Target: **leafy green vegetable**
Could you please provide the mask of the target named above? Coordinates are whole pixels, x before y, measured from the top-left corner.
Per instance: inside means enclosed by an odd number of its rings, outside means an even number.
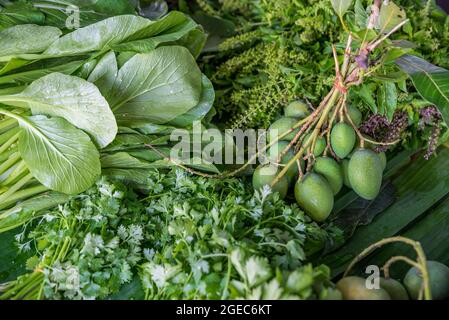
[[[288,205],[266,190],[254,195],[240,179],[212,180],[191,176],[179,170],[174,170],[165,174],[146,169],[147,192],[141,197],[120,183],[112,183],[103,178],[94,187],[57,208],[37,212],[35,216],[44,217],[31,226],[25,227],[16,237],[20,250],[31,257],[26,264],[31,271],[2,287],[0,299],[82,299],[105,298],[118,292],[123,285],[129,284],[125,289],[131,295],[142,290],[146,299],[218,299],[222,298],[275,299],[300,299],[321,298],[329,284],[329,271],[324,265],[314,268],[304,262],[306,254],[319,248],[337,230],[330,228],[326,230],[319,227],[300,211],[296,205]],[[26,287],[31,281],[36,285]],[[132,281],[138,275],[138,283]],[[34,272],[37,268],[45,272]],[[34,251],[35,244],[40,251]]]
[[[95,146],[87,135],[74,127],[68,122],[60,118],[48,118],[44,116],[34,116],[27,119],[22,118],[19,121],[22,131],[19,138],[19,148],[21,155],[26,163],[32,174],[44,185],[53,190],[62,192],[68,194],[76,194],[88,188],[94,183],[101,173],[101,168],[99,158],[99,154]],[[76,148],[72,145],[76,140]]]
[[[389,32],[401,22],[406,19],[406,15],[404,10],[391,1],[390,0],[387,4],[383,4],[380,11],[378,24],[377,28],[382,32]]]
[[[88,132],[104,147],[114,139],[117,131],[116,122],[107,102],[94,85],[80,78],[56,73],[52,73],[35,81],[16,94],[16,88],[1,90],[0,99],[7,107],[0,109],[0,157],[4,162],[0,167],[0,210],[13,206],[16,202],[28,199],[50,189],[68,194],[75,194],[87,190],[101,174],[100,155]],[[25,223],[31,216],[23,213],[18,221]],[[36,115],[30,117],[30,113]]]
[[[80,26],[82,27],[114,15],[127,14],[131,14],[135,13],[135,9],[129,0],[91,0],[87,1],[83,0],[42,0],[38,1],[32,0],[23,0],[19,1],[2,1],[0,4],[1,13],[0,18],[0,29],[7,28],[19,24],[33,23],[33,24],[53,26],[63,29],[69,28],[67,21],[71,12],[69,10],[72,6],[78,8]]]
[[[186,20],[185,22],[177,24],[173,27],[168,32],[161,35],[133,41],[125,42],[113,46],[113,50],[117,52],[126,51],[130,51],[140,53],[146,53],[151,51],[163,44],[176,44],[176,42],[186,37],[191,33],[198,29],[198,25],[192,20]]]
[[[34,65],[29,65],[30,70],[27,70],[26,67],[14,70],[14,73],[7,74],[0,77],[0,84],[15,85],[20,85],[30,83],[52,73],[61,73],[69,75],[72,74],[82,66],[84,62],[82,61],[72,61],[66,63],[60,60],[60,64],[56,65],[50,64],[45,66],[42,68],[33,69]],[[9,63],[8,62],[8,67],[12,68],[16,68]],[[10,62],[15,60],[13,58]]]
[[[351,7],[353,0],[331,0],[332,4],[332,5],[338,16],[342,17],[348,10]]]
[[[9,72],[10,71],[21,67],[30,63],[30,62],[26,60],[16,59],[12,59],[2,67],[0,71],[0,75],[2,75]]]
[[[145,143],[167,146],[167,134],[177,127],[189,127],[194,120],[204,119],[210,112],[215,96],[211,83],[200,71],[189,49],[197,56],[204,43],[205,36],[200,26],[181,12],[173,12],[154,22],[138,16],[126,15],[112,17],[66,34],[60,38],[60,31],[50,40],[33,49],[27,49],[27,37],[17,39],[18,47],[26,49],[4,53],[1,57],[0,83],[10,87],[0,92],[0,102],[10,106],[2,112],[8,117],[25,120],[30,114],[51,116],[45,127],[29,131],[25,125],[20,130],[26,133],[28,139],[17,140],[19,127],[7,128],[8,119],[0,118],[0,126],[4,121],[6,132],[0,131],[0,159],[7,161],[0,169],[0,173],[5,175],[4,181],[0,180],[0,198],[5,208],[12,206],[16,201],[26,199],[49,189],[72,194],[85,190],[100,175],[99,154],[85,138],[86,132],[100,149],[107,148],[115,139],[118,129],[115,117],[124,125],[137,129],[133,134],[135,139],[133,145],[128,145],[119,139],[108,152],[132,151],[127,156],[139,155],[135,161],[144,161],[146,168],[169,168],[174,164],[159,157],[151,157],[149,150],[145,150]],[[127,51],[119,53],[116,45],[136,43],[136,41],[153,42],[155,46],[140,54]],[[38,142],[41,148],[27,149],[28,145],[20,145],[24,142]],[[218,172],[216,168],[208,164],[201,164],[197,168]],[[32,26],[33,33],[45,32],[48,27]],[[118,112],[114,115],[103,95],[107,97]],[[32,156],[40,158],[47,157],[53,161],[32,161]],[[17,26],[3,31],[7,34],[25,26]],[[131,163],[127,170],[142,170]],[[143,137],[142,133],[158,134],[154,137]],[[36,133],[45,129],[45,133],[37,139]],[[122,170],[120,165],[106,170]],[[95,4],[106,6],[107,2],[99,1]],[[68,139],[74,139],[74,146],[68,144]],[[110,158],[120,155],[106,154]],[[36,184],[36,179],[45,185]],[[16,84],[24,87],[12,88]],[[131,115],[124,119],[120,119],[124,115]],[[33,155],[38,149],[42,153]],[[67,157],[70,161],[61,161]],[[58,152],[46,154],[53,150]]]
[[[119,71],[111,93],[107,98],[116,116],[119,123],[134,121],[146,121],[158,124],[164,124],[187,112],[199,103],[202,86],[201,85],[202,77],[193,57],[187,49],[178,46],[160,47],[147,54],[137,54],[127,62]]]
[[[118,152],[113,154],[102,156],[101,163],[103,168],[114,168],[125,169],[129,168],[140,169],[149,169],[153,166],[149,163],[138,159],[125,152]]]
[[[131,15],[124,15],[122,16],[112,17],[83,28],[74,31],[62,37],[43,53],[46,55],[58,56],[80,54],[89,52],[102,50],[106,46],[111,46],[120,42],[152,24],[149,20],[139,17]]]
[[[200,121],[207,115],[211,112],[211,109],[215,100],[215,93],[214,88],[210,80],[204,75],[202,75],[202,90],[200,98],[198,104],[194,107],[185,113],[180,115],[173,119],[166,124],[177,127],[186,127],[190,126],[195,121]]]
[[[19,54],[39,53],[45,50],[63,34],[58,28],[45,26],[29,25],[19,25],[4,30],[0,32],[0,56],[7,56]]]
[[[95,51],[107,50],[124,41],[136,40],[155,36],[168,30],[175,25],[187,19],[186,16],[178,12],[172,12],[160,20],[153,21],[140,17],[132,15],[124,15],[109,18],[91,25],[74,31],[62,37],[51,45],[43,54],[46,55],[57,56],[79,54]]]
[[[378,93],[378,100],[377,98],[379,108],[378,113],[387,116],[388,120],[391,122],[393,118],[394,113],[397,108],[397,91],[396,86],[393,82],[385,81],[379,86]]]
[[[15,3],[7,2],[8,6],[5,8],[1,8],[0,23],[0,30],[1,30],[20,24],[44,24],[45,20],[45,15],[37,10],[33,10],[31,6],[20,3]]]
[[[87,80],[95,84],[101,92],[103,96],[107,96],[112,88],[117,75],[118,69],[117,61],[114,52],[109,52],[102,57],[98,62],[95,67],[90,74]]]
[[[443,116],[446,123],[449,123],[449,71],[445,69],[436,66],[418,57],[409,55],[404,55],[396,60],[396,62],[401,68],[405,72],[410,75],[417,90],[424,98],[438,107]]]
[[[35,81],[20,94],[13,97],[19,101],[27,103],[34,114],[44,114],[62,117],[74,125],[90,134],[101,148],[107,146],[114,138],[117,132],[117,125],[113,114],[107,102],[96,87],[90,83],[79,78],[56,73],[51,74]]]

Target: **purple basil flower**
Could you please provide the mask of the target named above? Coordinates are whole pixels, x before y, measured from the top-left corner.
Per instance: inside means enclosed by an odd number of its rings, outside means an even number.
[[[363,123],[360,129],[362,133],[368,135],[376,140],[380,142],[392,142],[399,139],[402,132],[407,128],[408,124],[408,117],[406,113],[401,111],[397,111],[394,115],[392,122],[390,123],[386,117],[381,115],[376,114],[371,116],[365,123]],[[384,152],[391,146],[385,145],[380,145],[373,148],[377,152]]]

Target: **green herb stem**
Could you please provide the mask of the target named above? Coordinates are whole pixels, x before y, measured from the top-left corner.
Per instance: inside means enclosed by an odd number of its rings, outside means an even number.
[[[8,199],[8,200],[3,203],[0,204],[0,210],[2,210],[10,206],[23,199],[27,199],[42,193],[50,190],[50,189],[42,185],[38,185],[33,187],[32,187],[18,191],[11,195]],[[2,215],[0,215],[0,220],[2,217]]]
[[[14,127],[5,132],[1,134],[0,135],[0,145],[4,144],[6,142],[11,138],[17,134],[19,132],[20,128],[18,127]]]
[[[0,165],[0,176],[12,167],[19,161],[20,161],[21,156],[20,155],[18,152],[15,152],[5,161]]]
[[[36,292],[37,287],[42,284],[43,277],[42,273],[38,272],[34,272],[33,275],[34,275],[32,279],[28,282],[27,281],[27,285],[22,288],[13,298],[15,300],[35,300],[38,292]]]
[[[3,103],[8,104],[12,102],[17,102],[22,100],[23,99],[18,97],[20,96],[12,95],[2,95],[4,96],[0,96],[0,102]],[[16,106],[15,103],[14,106]]]
[[[17,133],[9,139],[1,146],[0,147],[0,154],[1,154],[7,150],[12,145],[17,141],[19,137],[19,133]]]
[[[11,126],[13,126],[17,124],[15,119],[7,118],[5,119],[0,121],[0,132],[7,129],[10,129]]]
[[[2,203],[7,202],[9,197],[10,197],[21,188],[33,179],[33,175],[31,174],[29,174],[22,178],[15,184],[6,192],[4,194],[0,195],[0,203]]]
[[[42,283],[43,278],[43,274],[40,272],[33,272],[27,280],[23,284],[22,282],[20,287],[14,290],[15,292],[11,299],[16,300],[34,300],[36,295],[35,289],[38,286]]]
[[[5,151],[4,153],[0,154],[0,163],[2,163],[7,160],[14,154],[18,152],[18,148],[16,147],[12,147]]]
[[[29,172],[29,171],[24,161],[22,159],[16,166],[6,179],[7,180],[4,180],[2,184],[6,186],[14,184],[19,179],[25,174]]]
[[[0,114],[2,114],[14,119],[20,122],[21,121],[25,121],[25,119],[19,115],[13,112],[9,111],[5,109],[0,108]],[[1,99],[5,96],[0,96],[0,102],[2,102],[2,100]],[[16,101],[15,99],[14,101]]]

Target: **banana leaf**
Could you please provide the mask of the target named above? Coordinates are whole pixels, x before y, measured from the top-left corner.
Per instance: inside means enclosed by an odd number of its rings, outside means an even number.
[[[350,239],[339,249],[317,260],[329,266],[333,272],[333,276],[337,276],[344,272],[347,266],[355,256],[368,246],[384,238],[402,234],[407,227],[426,217],[428,210],[434,210],[449,194],[449,173],[447,169],[449,165],[449,149],[441,148],[437,157],[427,161],[423,159],[422,154],[415,155],[409,165],[399,170],[391,176],[391,182],[397,189],[397,200],[385,211],[377,215],[369,225],[358,228]],[[440,251],[432,250],[433,258],[439,260],[447,259],[442,252],[449,252],[449,243],[439,241]],[[426,229],[430,233],[438,233],[432,229]],[[416,240],[422,241],[418,232]]]
[[[409,226],[399,233],[402,236],[419,241],[424,249],[427,260],[435,260],[448,265],[449,263],[449,246],[448,242],[449,236],[449,195],[446,195],[436,207],[426,212],[421,219]],[[382,266],[391,256],[403,255],[416,260],[416,253],[408,246],[401,243],[396,244],[392,244],[374,253],[359,265],[361,268],[365,265],[377,265]],[[404,275],[410,267],[403,263],[397,263],[390,269],[392,277],[402,279]]]
[[[0,284],[14,279],[25,272],[25,263],[28,257],[26,254],[20,253],[19,254],[18,249],[15,243],[15,237],[18,231],[12,231],[0,234]]]

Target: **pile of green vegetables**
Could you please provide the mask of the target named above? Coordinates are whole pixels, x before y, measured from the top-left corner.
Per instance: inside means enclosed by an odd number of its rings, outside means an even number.
[[[124,168],[135,169],[145,169],[155,160],[161,160],[150,151],[145,150],[144,143],[166,144],[166,137],[173,128],[190,126],[192,121],[202,119],[210,112],[214,98],[212,86],[196,65],[194,55],[198,54],[205,37],[199,26],[182,13],[172,12],[156,22],[132,14],[113,17],[63,35],[59,28],[26,24],[8,28],[0,32],[2,70],[0,75],[2,108],[0,108],[1,119],[0,152],[2,158],[0,186],[0,209],[6,209],[19,201],[49,190],[71,195],[86,191],[99,177],[103,167],[108,175],[112,175]],[[0,214],[3,230],[8,214]],[[154,166],[167,166],[171,164],[159,163]],[[182,45],[188,39],[188,48]]]
[[[419,255],[401,284],[389,277],[389,260],[378,291],[365,290],[363,278],[347,274],[363,257],[354,252],[341,259],[337,251],[361,224],[368,224],[395,201],[390,179],[402,169],[403,149],[427,148],[428,157],[447,140],[449,115],[448,75],[449,19],[430,1],[400,0],[396,1],[304,0],[299,1],[205,0],[169,2],[180,11],[169,11],[166,1],[93,0],[89,1],[45,0],[0,1],[0,299],[359,299],[448,298],[449,288],[437,284],[449,278],[448,266],[426,259],[419,244],[409,240]],[[208,162],[182,163],[169,157],[174,142],[169,138],[175,129],[184,129],[193,135],[196,120],[206,128],[268,128],[268,162],[252,170],[249,162],[242,166],[217,166]],[[341,280],[336,282],[335,260],[354,259]],[[79,9],[80,27],[73,30],[67,23],[69,5]],[[373,18],[376,4],[381,12]],[[253,177],[238,177],[242,172]]]
[[[16,237],[20,250],[18,261],[25,261],[29,272],[2,286],[0,299],[63,299],[128,298],[129,291],[135,299],[196,299],[245,298],[255,299],[300,298],[324,298],[331,285],[330,272],[325,266],[314,268],[305,262],[306,256],[321,249],[326,241],[338,236],[338,229],[324,230],[302,213],[296,205],[288,205],[267,190],[253,195],[249,186],[238,179],[212,180],[192,176],[178,169],[165,174],[154,170],[147,171],[148,192],[142,197],[126,185],[103,178],[86,192],[51,210],[35,210],[34,217],[36,222],[23,229]]]
[[[28,272],[1,286],[1,299],[72,299],[105,298],[118,293],[122,286],[136,280],[143,289],[143,297],[152,298],[324,297],[331,284],[327,267],[314,268],[305,264],[306,254],[319,251],[329,239],[340,236],[338,229],[321,229],[297,208],[284,203],[268,189],[256,195],[240,180],[223,181],[189,177],[179,171],[164,174],[158,171],[175,165],[147,145],[155,146],[162,151],[170,149],[169,135],[176,128],[189,128],[194,120],[209,119],[213,112],[214,91],[210,82],[200,71],[195,61],[207,38],[198,24],[180,12],[172,12],[155,21],[134,15],[113,16],[73,31],[19,21],[0,32],[2,68],[0,72],[1,96],[1,187],[0,230],[8,235],[23,230],[14,237],[19,249],[17,259],[25,259]],[[15,276],[6,269],[1,279],[12,280]],[[199,169],[217,171],[214,167],[200,164]]]

